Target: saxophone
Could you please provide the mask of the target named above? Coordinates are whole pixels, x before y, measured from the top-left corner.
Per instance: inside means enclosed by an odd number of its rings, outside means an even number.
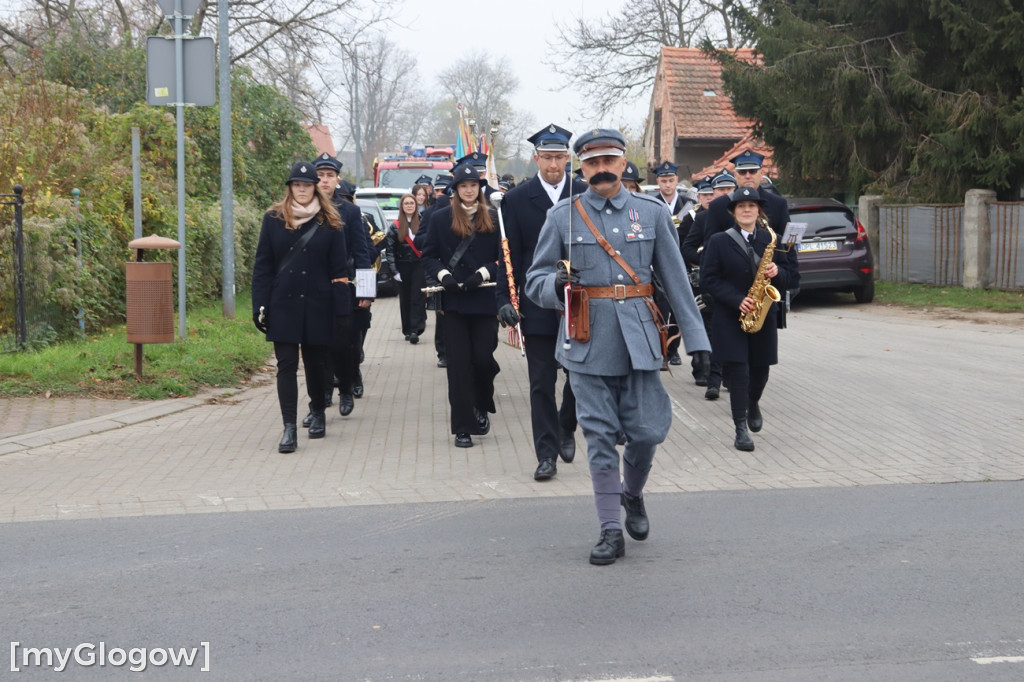
[[[741,313],[739,319],[742,331],[752,334],[760,331],[771,308],[772,303],[780,301],[781,296],[778,290],[770,284],[765,274],[768,264],[772,262],[775,245],[777,240],[776,233],[771,229],[763,215],[759,218],[761,223],[766,228],[771,236],[771,240],[764,251],[753,283],[749,290],[747,295],[755,301],[755,309],[749,313]]]

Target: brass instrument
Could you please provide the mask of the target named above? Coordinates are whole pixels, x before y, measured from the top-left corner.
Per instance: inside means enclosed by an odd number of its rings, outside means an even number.
[[[381,242],[383,242],[386,236],[384,230],[374,230],[373,226],[367,223],[366,226],[373,245],[378,248],[378,254],[371,267],[377,272],[379,272],[381,264],[382,258],[380,247]]]
[[[752,334],[761,330],[773,302],[778,302],[781,298],[779,291],[771,285],[765,273],[768,265],[772,260],[777,239],[776,233],[769,227],[767,221],[762,214],[759,220],[772,237],[763,254],[753,283],[746,295],[755,301],[755,309],[749,313],[741,313],[739,319],[742,331]]]

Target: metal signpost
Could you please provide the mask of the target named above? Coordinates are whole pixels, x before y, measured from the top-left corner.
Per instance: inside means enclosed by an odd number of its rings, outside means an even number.
[[[181,245],[178,260],[179,337],[184,339],[186,335],[186,251],[185,228],[185,185],[184,162],[185,153],[184,109],[185,105],[212,106],[215,101],[214,74],[214,42],[212,38],[191,37],[184,33],[201,0],[156,0],[162,11],[172,22],[174,33],[173,37],[151,37],[147,39],[147,102],[151,105],[171,105],[176,107],[177,135],[177,191],[178,241]]]

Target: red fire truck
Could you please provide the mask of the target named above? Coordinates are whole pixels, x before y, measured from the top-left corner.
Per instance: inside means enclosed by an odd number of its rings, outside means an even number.
[[[408,145],[400,152],[379,155],[374,161],[373,170],[374,183],[376,187],[381,187],[410,189],[421,176],[429,176],[432,182],[436,175],[452,171],[454,151],[451,147],[439,146],[418,146]]]

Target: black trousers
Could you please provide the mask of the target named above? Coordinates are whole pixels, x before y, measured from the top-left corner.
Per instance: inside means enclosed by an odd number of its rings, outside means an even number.
[[[277,389],[283,424],[295,424],[298,398],[297,376],[300,348],[299,344],[274,342],[274,347],[277,364]],[[322,346],[302,344],[301,351],[305,374],[307,393],[310,399],[310,410],[315,411],[324,411],[326,384],[325,362],[329,352],[328,346]]]
[[[325,367],[325,395],[330,395],[333,390],[334,379],[336,378],[340,393],[351,393],[358,370],[359,362],[360,333],[356,330],[353,315],[347,315],[334,317],[333,337],[328,360]]]
[[[721,387],[723,380],[723,368],[722,363],[718,360],[714,351],[714,340],[711,328],[712,326],[712,320],[715,313],[714,305],[708,304],[702,314],[702,319],[704,323],[705,329],[712,347],[710,359],[710,369],[707,382],[709,386]]]
[[[496,412],[494,401],[494,379],[500,369],[493,355],[497,345],[497,318],[493,315],[469,315],[448,311],[444,315],[444,338],[447,354],[447,366],[448,394],[451,411],[451,434],[469,433],[474,429],[476,422],[474,410],[492,413]]]
[[[560,428],[572,432],[576,427],[575,399],[567,374],[564,382],[561,409],[556,404],[556,385],[559,366],[555,358],[556,343],[560,342],[555,335],[524,335],[530,387],[531,420],[533,439],[538,460],[557,458],[560,447]]]
[[[747,418],[748,404],[759,402],[769,378],[770,366],[752,366],[746,363],[725,363],[724,368],[724,375],[729,384],[730,398],[730,407],[734,421]]]
[[[426,324],[426,297],[422,290],[426,285],[423,267],[419,261],[413,262],[398,261],[396,265],[402,281],[397,283],[400,308],[400,314],[403,334],[407,335],[413,333],[420,335],[424,332]]]
[[[434,343],[437,356],[439,360],[446,359],[447,357],[444,339],[444,334],[443,330],[445,318],[444,312],[439,311],[435,311],[435,326]]]

